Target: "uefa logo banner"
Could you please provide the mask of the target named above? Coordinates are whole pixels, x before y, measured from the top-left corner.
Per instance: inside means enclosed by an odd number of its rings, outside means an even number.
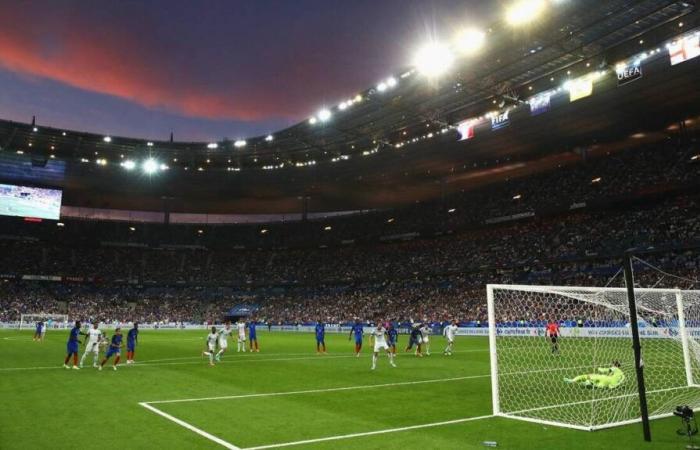
[[[635,65],[631,66],[621,66],[616,68],[617,80],[618,86],[621,86],[641,78],[643,75],[642,67],[639,65]]]

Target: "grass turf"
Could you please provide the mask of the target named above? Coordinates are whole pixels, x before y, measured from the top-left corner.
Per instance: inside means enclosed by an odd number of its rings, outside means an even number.
[[[316,356],[313,335],[293,333],[260,333],[261,354],[237,354],[231,343],[222,363],[211,369],[200,356],[206,331],[141,331],[136,365],[98,371],[88,368],[78,371],[61,369],[68,330],[49,330],[45,343],[31,341],[33,330],[19,331],[0,330],[0,405],[0,449],[67,448],[85,447],[147,449],[157,445],[173,449],[222,447],[140,406],[139,402],[266,393],[276,393],[459,378],[454,380],[347,390],[175,403],[154,403],[157,408],[241,448],[359,433],[488,415],[491,411],[488,346],[485,338],[464,337],[456,339],[456,352],[451,358],[440,355],[444,340],[434,336],[432,357],[417,358],[401,352],[394,370],[384,356],[380,359],[377,371],[370,371],[370,350],[367,342],[361,358],[355,358],[346,335],[327,335],[329,355]],[[497,441],[500,448],[515,449],[681,449],[686,441],[675,434],[680,422],[675,418],[652,421],[653,443],[644,443],[639,424],[589,433],[499,418],[489,418],[475,421],[300,445],[292,448],[324,449],[421,448],[460,449],[483,448],[482,441]],[[400,336],[399,347],[405,344],[406,336]]]

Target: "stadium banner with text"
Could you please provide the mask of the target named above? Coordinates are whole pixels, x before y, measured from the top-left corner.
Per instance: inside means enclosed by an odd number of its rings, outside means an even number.
[[[631,330],[629,326],[624,325],[616,327],[580,327],[560,328],[560,335],[563,337],[600,338],[598,337],[611,338],[626,338],[631,339]],[[497,336],[531,336],[536,337],[538,336],[545,337],[545,331],[543,327],[497,327]],[[657,339],[666,338],[673,338],[679,334],[679,329],[676,327],[640,327],[639,332],[641,338]],[[686,328],[690,336],[700,336],[700,328]]]
[[[569,92],[570,102],[573,102],[591,95],[593,91],[593,81],[589,78],[580,78],[569,83]]]
[[[699,56],[700,56],[700,33],[697,33],[680,39],[667,45],[671,65],[676,65]]]
[[[625,65],[621,65],[616,68],[617,82],[618,86],[621,86],[636,80],[640,79],[643,75],[643,71],[641,65],[635,65],[629,66]]]
[[[496,130],[504,128],[509,126],[510,124],[509,114],[510,110],[507,110],[501,113],[492,115],[491,118],[491,126],[492,130]]]
[[[459,141],[467,140],[474,137],[474,130],[477,120],[475,119],[468,119],[458,123],[457,126],[457,130],[460,136]]]
[[[530,108],[531,115],[534,116],[547,112],[550,108],[550,101],[551,95],[548,93],[544,93],[546,94],[539,95],[532,98],[528,101]]]

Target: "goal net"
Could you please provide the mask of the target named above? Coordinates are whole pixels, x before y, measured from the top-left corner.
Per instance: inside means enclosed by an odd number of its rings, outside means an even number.
[[[600,429],[639,421],[641,416],[629,318],[630,314],[626,289],[543,286],[487,285],[492,383],[494,414],[533,422],[587,430]],[[635,294],[648,406],[650,418],[670,416],[677,405],[700,407],[700,291],[665,289],[635,289]],[[604,387],[585,376],[589,374],[606,375],[613,362],[618,360],[625,379],[614,388]],[[556,348],[544,332],[549,319],[561,324]]]
[[[68,320],[68,315],[62,314],[40,313],[36,313],[32,314],[21,314],[19,328],[20,330],[27,329],[34,329],[37,322],[42,321],[47,323],[47,329],[58,328],[66,328]]]

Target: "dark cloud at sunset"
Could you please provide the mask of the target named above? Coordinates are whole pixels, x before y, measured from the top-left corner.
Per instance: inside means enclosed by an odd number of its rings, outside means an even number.
[[[191,130],[196,122],[206,129],[209,120],[214,133],[229,126],[232,133],[252,134],[266,127],[284,126],[303,119],[324,104],[333,104],[404,66],[413,46],[420,42],[426,29],[443,27],[446,33],[457,16],[479,21],[484,11],[472,12],[465,1],[383,1],[328,2],[313,0],[191,2],[178,0],[142,2],[17,1],[0,1],[0,70],[4,93],[0,93],[0,115],[5,118],[27,121],[26,113],[45,109],[52,99],[37,94],[52,82],[74,98],[51,106],[50,117],[61,126],[82,124],[81,129],[90,130],[113,126],[135,135],[147,133],[143,121],[146,116],[165,128]],[[132,128],[130,115],[118,115],[124,124],[90,123],[90,118],[101,114],[82,115],[111,105],[110,97],[126,103],[125,108],[146,110]],[[69,103],[80,106],[63,110]]]

